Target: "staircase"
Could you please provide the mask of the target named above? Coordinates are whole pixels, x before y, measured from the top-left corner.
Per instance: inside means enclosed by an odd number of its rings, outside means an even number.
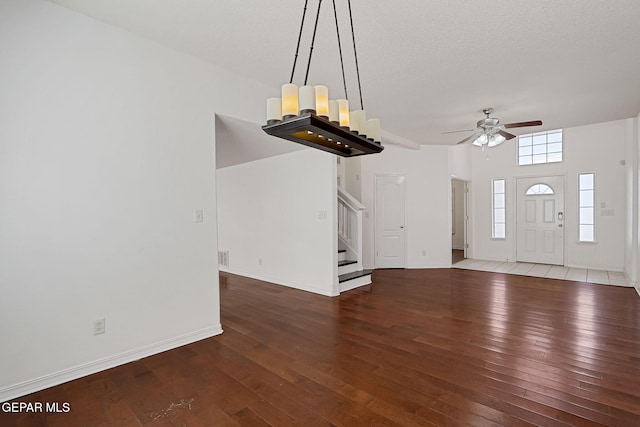
[[[351,195],[338,189],[338,274],[339,290],[341,293],[371,283],[371,276],[372,270],[363,269],[362,264],[362,217],[365,207]]]

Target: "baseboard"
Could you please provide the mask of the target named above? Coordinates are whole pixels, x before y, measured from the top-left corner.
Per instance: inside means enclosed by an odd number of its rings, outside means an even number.
[[[296,289],[309,292],[315,293],[320,295],[333,297],[339,295],[339,293],[336,293],[333,289],[333,284],[332,287],[332,291],[328,292],[324,289],[320,289],[306,286],[299,284],[291,282],[286,282],[274,279],[269,277],[247,273],[239,271],[233,271],[229,269],[219,269],[222,271],[241,276],[250,278]]]
[[[80,365],[6,387],[0,388],[0,403],[23,396],[54,386],[99,372],[156,354],[194,342],[221,334],[223,330],[220,324],[206,328],[163,341],[145,346],[101,359]]]
[[[448,262],[448,263],[435,264],[423,265],[411,265],[404,267],[407,269],[445,269],[451,268],[452,263]]]

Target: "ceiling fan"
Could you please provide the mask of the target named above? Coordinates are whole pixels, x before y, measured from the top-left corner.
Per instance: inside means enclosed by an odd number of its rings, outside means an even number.
[[[492,147],[500,144],[506,140],[511,140],[517,136],[505,131],[505,129],[532,126],[537,126],[542,125],[542,121],[538,120],[534,121],[521,122],[505,124],[500,124],[499,119],[489,117],[494,112],[493,108],[486,108],[482,110],[487,118],[477,121],[477,129],[446,132],[444,134],[460,132],[475,132],[457,143],[462,144],[473,140],[472,144],[478,146],[484,147],[485,146]]]

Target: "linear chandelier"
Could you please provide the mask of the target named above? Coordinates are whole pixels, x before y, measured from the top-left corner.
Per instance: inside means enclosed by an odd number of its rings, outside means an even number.
[[[342,156],[349,157],[382,152],[380,119],[375,118],[367,119],[363,104],[350,0],[347,0],[349,12],[360,101],[360,110],[349,111],[349,104],[335,0],[332,0],[344,88],[344,99],[330,100],[327,85],[307,85],[308,77],[322,1],[319,0],[304,82],[299,88],[293,81],[308,2],[305,0],[298,40],[290,81],[282,86],[280,98],[267,98],[267,124],[262,127],[266,133],[294,142]]]

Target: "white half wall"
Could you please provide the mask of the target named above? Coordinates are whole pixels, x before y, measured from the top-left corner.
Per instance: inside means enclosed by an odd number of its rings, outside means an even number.
[[[43,0],[5,0],[0,18],[0,228],[0,326],[3,347],[0,356],[0,402],[192,341],[221,333],[217,269],[214,116],[216,112],[256,122],[262,120],[264,99],[277,91],[242,79],[221,69]],[[93,320],[106,318],[106,334],[93,336]],[[194,211],[202,209],[204,222],[194,223]]]
[[[328,296],[338,295],[337,270],[337,232],[336,225],[337,205],[336,156],[317,150],[306,149],[217,170],[218,242],[221,251],[229,251],[229,267],[220,269],[237,274]]]
[[[443,268],[451,266],[451,210],[449,161],[448,156],[449,146],[421,146],[421,150],[412,150],[392,145],[387,145],[381,154],[363,156],[361,164],[362,190],[362,202],[366,207],[363,231],[363,264],[365,268],[374,268],[374,226],[375,178],[376,174],[400,174],[406,176],[406,268]]]
[[[472,151],[472,176],[471,190],[473,210],[472,219],[473,236],[470,240],[473,250],[473,257],[477,259],[512,261],[516,258],[515,213],[516,199],[515,189],[517,177],[526,177],[560,175],[564,176],[565,200],[565,260],[566,266],[620,271],[624,269],[625,251],[626,183],[624,160],[627,141],[630,135],[628,128],[634,119],[628,119],[564,129],[564,161],[559,163],[525,166],[517,166],[517,145],[514,140],[490,149]],[[596,243],[578,243],[577,175],[584,172],[594,172],[596,183]],[[491,179],[502,178],[506,180],[507,212],[506,216],[507,238],[503,240],[491,239]],[[603,207],[614,210],[615,214],[611,216],[602,216]]]

